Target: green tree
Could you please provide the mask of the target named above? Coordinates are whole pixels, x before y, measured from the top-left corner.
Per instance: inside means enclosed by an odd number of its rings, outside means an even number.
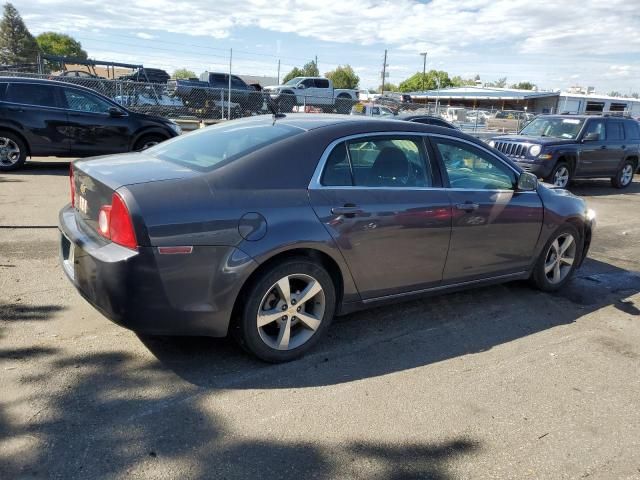
[[[423,89],[428,90],[432,90],[438,88],[445,88],[453,86],[453,84],[447,72],[444,71],[430,70],[424,76],[422,72],[416,73],[399,84],[399,90],[403,92],[422,91]]]
[[[497,80],[496,81],[487,83],[488,88],[489,87],[504,88],[507,86],[507,79],[506,77],[502,77]]]
[[[300,77],[305,76],[305,72],[299,68],[295,67],[282,79],[282,83],[285,83],[292,79],[296,77]]]
[[[384,86],[384,91],[387,92],[396,92],[400,91],[399,87],[397,85],[390,83],[385,83]],[[382,85],[380,85],[377,90],[377,91],[372,93],[377,93],[381,91],[382,91]]]
[[[5,64],[11,64],[34,63],[36,62],[39,49],[37,41],[28,30],[19,13],[11,3],[4,4],[4,12],[2,20],[0,23],[0,63]]]
[[[613,97],[623,97],[623,96],[620,92],[616,91],[612,91],[608,93],[608,96]]]
[[[176,69],[173,73],[172,77],[176,79],[184,79],[195,78],[197,77],[195,73],[185,68],[179,68],[181,69]]]
[[[526,81],[524,82],[520,82],[516,84],[511,84],[511,88],[523,90],[534,90],[536,86],[536,85],[530,82]]]
[[[303,67],[304,76],[313,77],[319,77],[320,73],[315,62],[311,61],[306,64]]]
[[[88,58],[87,52],[83,50],[80,42],[68,35],[54,32],[45,32],[38,35],[36,38],[37,43],[41,51],[46,54],[73,57],[79,58],[84,60]]]
[[[469,79],[465,79],[460,76],[454,76],[451,80],[452,86],[456,87],[469,86],[475,86],[476,84],[476,79],[474,78]]]
[[[360,80],[358,75],[354,71],[350,65],[346,65],[343,67],[339,65],[335,70],[325,73],[325,77],[329,79],[333,82],[335,88],[348,89],[353,89],[357,88]]]
[[[630,96],[635,99],[640,99],[640,93],[636,92],[632,92]]]

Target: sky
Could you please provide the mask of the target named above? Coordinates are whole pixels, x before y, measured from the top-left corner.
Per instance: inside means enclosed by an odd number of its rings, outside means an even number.
[[[278,59],[281,63],[281,75],[317,57],[321,74],[340,65],[350,64],[359,76],[362,89],[380,85],[384,51],[388,50],[388,81],[396,84],[423,68],[422,52],[427,52],[427,69],[437,69],[467,78],[479,75],[485,83],[505,76],[509,84],[528,80],[543,89],[564,89],[572,85],[594,86],[599,93],[617,91],[626,94],[640,91],[640,0],[348,0],[124,0],[12,0],[31,32],[37,34],[46,31],[67,33],[79,40],[91,58],[137,64],[166,69],[169,73],[184,66],[198,74],[203,71],[229,71],[229,49],[233,49],[232,73],[277,77]]]

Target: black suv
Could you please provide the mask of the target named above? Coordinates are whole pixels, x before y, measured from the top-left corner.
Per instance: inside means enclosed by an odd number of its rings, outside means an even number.
[[[495,137],[487,143],[517,163],[520,167],[557,186],[564,188],[573,178],[611,178],[612,185],[618,188],[626,188],[632,181],[639,164],[640,152],[640,123],[633,119],[615,116],[561,115],[543,115],[537,117],[523,128],[518,135],[508,135]]]
[[[0,77],[0,171],[14,170],[23,166],[28,156],[83,157],[140,150],[180,134],[180,127],[170,120],[129,111],[106,97],[90,89],[67,83],[41,79]]]

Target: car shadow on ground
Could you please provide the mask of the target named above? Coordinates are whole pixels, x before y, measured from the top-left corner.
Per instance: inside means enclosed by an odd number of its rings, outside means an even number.
[[[163,365],[194,385],[207,388],[295,388],[337,384],[419,367],[455,357],[481,352],[528,335],[573,322],[592,311],[611,305],[627,313],[637,314],[638,308],[626,298],[640,291],[640,275],[599,261],[588,259],[572,281],[559,292],[548,294],[532,289],[527,282],[518,282],[428,298],[357,313],[335,319],[326,337],[314,351],[299,361],[282,365],[268,365],[253,359],[230,340],[198,337],[140,337],[142,341]]]
[[[59,158],[61,159],[49,160],[29,160],[28,158],[24,166],[18,170],[6,172],[0,172],[0,182],[23,181],[12,177],[15,175],[57,175],[64,176],[69,175],[70,160]]]
[[[634,194],[640,193],[640,175],[636,175],[632,183],[627,187],[623,189],[618,189],[613,187],[608,179],[593,179],[573,180],[567,189],[576,195],[588,197]]]

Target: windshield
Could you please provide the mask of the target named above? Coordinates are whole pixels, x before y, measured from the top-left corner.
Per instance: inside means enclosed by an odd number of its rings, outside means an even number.
[[[302,81],[303,77],[296,77],[286,82],[285,85],[295,85]]]
[[[144,150],[146,154],[168,161],[185,165],[196,170],[209,171],[227,164],[241,157],[275,142],[302,132],[302,130],[286,125],[261,122],[233,122],[220,124],[210,127],[161,143],[154,147]]]
[[[523,135],[560,138],[569,139],[576,139],[581,130],[584,123],[584,119],[550,117],[548,118],[539,118],[534,120],[522,129],[520,134]]]

